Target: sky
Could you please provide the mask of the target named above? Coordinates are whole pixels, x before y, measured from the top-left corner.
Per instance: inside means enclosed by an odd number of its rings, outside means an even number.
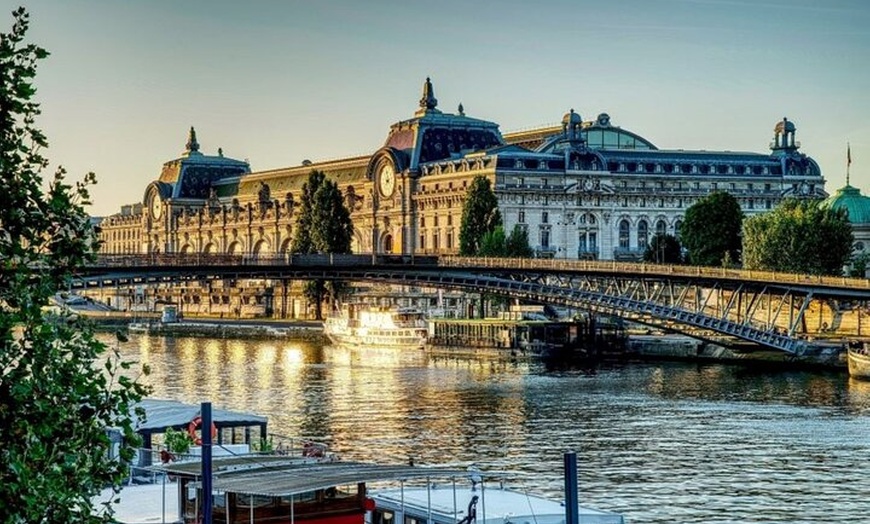
[[[370,154],[383,145],[391,123],[414,116],[426,76],[431,77],[441,111],[454,112],[461,101],[467,115],[499,123],[502,133],[557,123],[571,107],[587,120],[607,111],[613,124],[638,133],[661,148],[767,152],[775,124],[786,116],[795,123],[802,151],[819,162],[830,193],[845,184],[847,142],[851,144],[851,184],[870,194],[870,2],[863,0],[657,0],[418,1],[414,0],[220,1],[0,0],[0,33],[11,29],[13,8],[23,4],[32,16],[27,40],[46,48],[52,55],[40,63],[36,83],[43,113],[37,122],[50,141],[47,154],[53,166],[64,165],[73,180],[92,170],[98,176],[89,211],[96,216],[116,213],[123,204],[142,202],[146,185],[159,176],[161,165],[183,153],[189,127],[195,126],[202,152],[249,160],[253,171],[299,165],[305,159],[315,161]]]

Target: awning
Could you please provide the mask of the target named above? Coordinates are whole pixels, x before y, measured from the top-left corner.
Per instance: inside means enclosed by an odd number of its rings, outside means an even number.
[[[469,476],[468,471],[439,468],[432,468],[402,465],[384,465],[350,462],[328,462],[330,463],[268,465],[241,471],[216,475],[212,482],[213,489],[229,493],[275,497],[289,496],[337,486],[380,481],[401,481],[424,478],[460,478]]]

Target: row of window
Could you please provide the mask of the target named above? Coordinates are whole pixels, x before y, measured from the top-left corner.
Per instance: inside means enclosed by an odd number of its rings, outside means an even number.
[[[440,240],[441,238],[441,234],[439,230],[431,231],[431,236],[425,231],[420,231],[418,245],[418,249],[438,251],[442,248]],[[444,234],[446,245],[443,247],[448,250],[454,249],[454,234],[453,230],[449,230]],[[431,242],[427,243],[427,237],[430,237]]]
[[[649,243],[650,237],[649,224],[645,219],[640,219],[637,225],[637,248],[641,250],[646,249]],[[619,222],[618,229],[618,247],[621,249],[630,249],[630,223],[627,219],[623,219]],[[663,220],[657,220],[655,227],[655,235],[663,235],[667,233],[667,223]],[[679,220],[675,222],[674,231],[674,235],[679,237],[682,221]]]
[[[690,189],[700,191],[706,189],[712,190],[727,189],[733,192],[740,190],[744,190],[750,192],[763,189],[764,193],[772,191],[772,184],[768,183],[756,185],[753,183],[739,184],[735,182],[726,183],[712,182],[702,184],[699,180],[690,184],[681,181],[673,182],[660,181],[647,185],[647,181],[641,180],[633,184],[629,185],[629,181],[623,180],[620,184],[621,189],[637,189],[641,190],[650,189],[658,189],[663,190],[668,189],[680,191]],[[518,187],[526,187],[526,180],[523,178],[517,178],[512,182]],[[540,179],[538,187],[545,188],[550,187],[548,179],[544,178]],[[812,191],[815,189],[814,184],[810,184],[808,188]]]
[[[782,175],[782,169],[780,165],[743,165],[721,164],[696,164],[688,163],[678,164],[668,163],[662,164],[647,162],[608,162],[607,170],[611,172],[636,173],[695,174],[707,175],[711,174],[760,175]]]

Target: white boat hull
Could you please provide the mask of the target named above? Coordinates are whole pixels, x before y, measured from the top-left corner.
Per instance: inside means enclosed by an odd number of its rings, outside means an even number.
[[[865,380],[870,380],[870,355],[869,355],[861,350],[848,349],[848,365],[849,375],[853,378]]]
[[[409,349],[424,349],[427,340],[427,336],[424,332],[417,336],[365,335],[327,333],[327,336],[333,344],[349,347],[369,347],[386,348]]]

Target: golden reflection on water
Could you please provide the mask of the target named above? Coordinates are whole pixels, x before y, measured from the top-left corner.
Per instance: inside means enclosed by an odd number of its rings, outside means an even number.
[[[525,487],[557,497],[562,493],[561,452],[570,448],[580,453],[580,481],[585,503],[625,512],[629,522],[752,522],[764,514],[766,522],[846,522],[870,511],[865,488],[870,468],[865,458],[870,396],[870,383],[846,379],[845,374],[765,371],[710,364],[630,364],[590,373],[570,369],[553,371],[529,362],[336,347],[301,341],[177,339],[135,336],[121,347],[123,356],[151,364],[155,396],[195,403],[210,400],[216,407],[267,415],[271,433],[319,438],[346,459],[397,463],[413,458],[417,464],[480,465],[484,468],[520,472],[532,481]]]

